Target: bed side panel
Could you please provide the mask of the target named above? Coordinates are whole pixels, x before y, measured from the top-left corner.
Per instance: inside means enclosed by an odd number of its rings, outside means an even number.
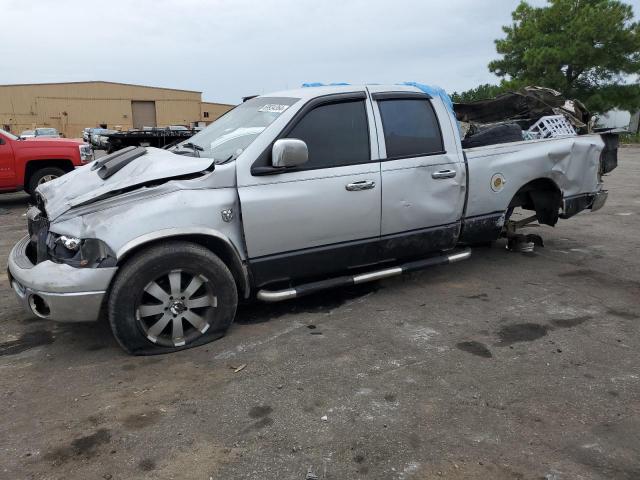
[[[538,178],[548,178],[555,182],[565,198],[578,194],[597,192],[600,188],[598,177],[600,156],[604,143],[598,134],[582,136],[505,144],[470,149],[466,150],[469,174],[469,194],[466,217],[504,211],[517,191],[524,185]]]

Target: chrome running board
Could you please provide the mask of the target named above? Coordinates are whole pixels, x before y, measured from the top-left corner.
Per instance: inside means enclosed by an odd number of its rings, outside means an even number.
[[[429,267],[457,262],[468,259],[471,255],[471,249],[467,248],[459,251],[454,251],[448,254],[410,262],[398,266],[352,276],[342,276],[316,282],[304,284],[291,288],[280,290],[259,290],[257,294],[258,299],[265,302],[276,302],[296,298],[330,288],[342,287],[355,285],[400,275],[406,273],[421,270]]]

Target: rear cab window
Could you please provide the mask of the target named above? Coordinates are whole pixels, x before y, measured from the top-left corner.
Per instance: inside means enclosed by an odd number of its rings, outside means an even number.
[[[387,160],[416,157],[441,154],[445,153],[441,129],[435,111],[429,99],[407,98],[387,98],[377,100],[384,133]]]

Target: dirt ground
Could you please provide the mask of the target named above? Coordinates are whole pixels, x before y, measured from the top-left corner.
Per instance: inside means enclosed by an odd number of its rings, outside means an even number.
[[[503,242],[474,250],[471,260],[357,288],[330,292],[281,304],[244,307],[227,336],[211,344],[176,354],[144,358],[127,356],[115,344],[107,324],[67,325],[32,319],[20,309],[4,275],[0,277],[0,478],[5,479],[335,479],[640,479],[640,215],[640,148],[623,148],[619,167],[605,180],[611,196],[602,210],[563,221],[555,228],[536,228],[546,245],[530,255],[506,252]],[[26,231],[26,196],[0,195],[0,265],[5,265],[10,248]]]

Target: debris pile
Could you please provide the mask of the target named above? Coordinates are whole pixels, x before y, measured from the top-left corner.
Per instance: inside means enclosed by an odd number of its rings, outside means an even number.
[[[579,100],[568,100],[560,93],[552,89],[535,86],[529,86],[515,92],[509,92],[499,95],[495,98],[466,103],[454,103],[454,110],[463,134],[463,147],[467,148],[523,140],[575,135],[589,132],[590,113]]]

